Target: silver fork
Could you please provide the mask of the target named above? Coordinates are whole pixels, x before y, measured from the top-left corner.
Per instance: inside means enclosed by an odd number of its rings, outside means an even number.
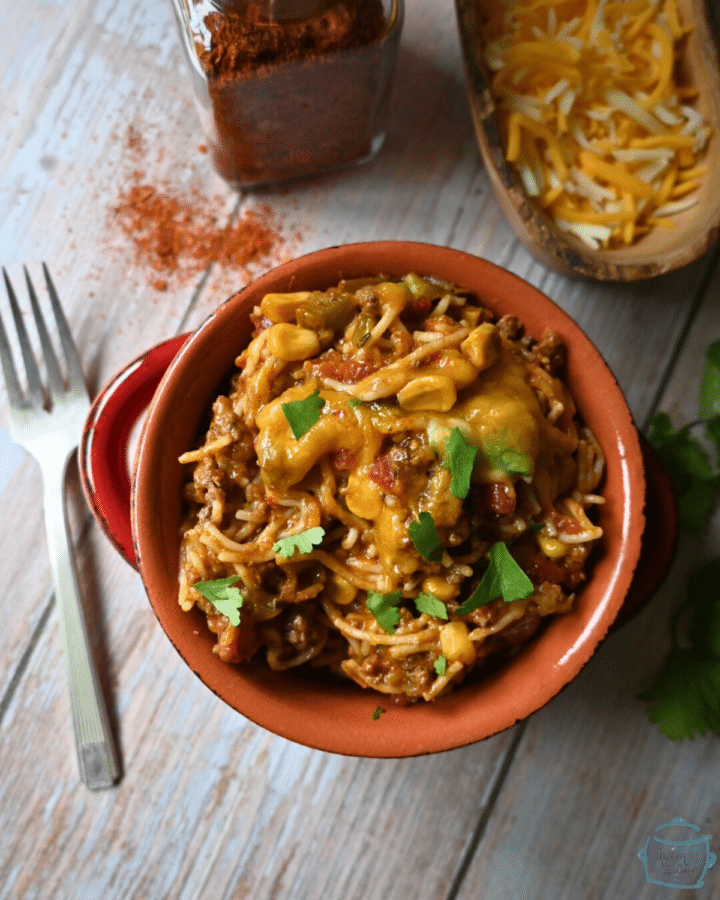
[[[92,790],[112,786],[119,774],[119,766],[111,730],[91,651],[78,592],[74,561],[70,547],[64,497],[65,478],[68,460],[78,445],[89,407],[89,397],[79,358],[55,288],[44,262],[43,269],[65,361],[67,380],[66,384],[27,269],[25,277],[46,367],[49,389],[47,398],[13,288],[4,267],[3,274],[26,371],[27,392],[22,391],[6,331],[0,317],[0,360],[4,372],[10,411],[10,434],[14,442],[21,445],[37,459],[43,475],[45,523],[56,598],[60,619],[78,763],[82,781]]]

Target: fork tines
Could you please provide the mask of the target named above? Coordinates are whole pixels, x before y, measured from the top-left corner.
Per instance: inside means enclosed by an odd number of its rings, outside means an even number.
[[[27,400],[23,393],[15,366],[6,330],[0,316],[0,355],[10,403],[15,406],[26,406],[29,400],[35,406],[46,406],[47,398],[33,353],[30,340],[13,286],[4,266],[3,275],[27,376]],[[50,397],[57,396],[66,390],[66,385],[54,347],[50,338],[34,287],[26,266],[24,266],[25,279],[48,376]],[[61,306],[57,292],[47,267],[43,261],[42,266],[67,370],[69,383],[84,383],[84,376],[68,323]]]

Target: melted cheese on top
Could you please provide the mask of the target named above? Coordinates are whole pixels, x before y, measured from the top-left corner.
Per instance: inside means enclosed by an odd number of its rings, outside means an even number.
[[[520,474],[531,476],[540,457],[544,458],[543,470],[553,465],[554,453],[572,453],[575,449],[575,441],[549,423],[528,380],[528,366],[512,352],[505,349],[493,366],[479,373],[474,382],[460,392],[457,402],[450,411],[407,413],[391,403],[348,405],[348,394],[322,387],[319,394],[325,402],[319,420],[299,440],[295,440],[281,405],[305,398],[318,387],[314,381],[290,388],[262,408],[256,418],[259,433],[254,444],[264,483],[279,494],[295,486],[327,455],[343,450],[353,453],[354,464],[349,474],[345,502],[352,512],[378,524],[379,536],[378,547],[387,546],[390,554],[399,552],[398,547],[390,551],[390,534],[397,531],[395,517],[405,521],[409,509],[418,505],[418,493],[405,499],[405,510],[385,505],[380,486],[369,477],[369,469],[380,453],[385,433],[383,426],[389,415],[398,420],[400,429],[415,433],[424,444],[442,448],[454,427],[460,428],[466,440],[480,448],[473,476],[476,481],[511,481]],[[513,471],[507,459],[521,462]],[[460,516],[460,503],[453,516]]]

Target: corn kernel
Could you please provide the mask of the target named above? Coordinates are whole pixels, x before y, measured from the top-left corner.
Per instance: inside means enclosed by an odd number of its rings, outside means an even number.
[[[357,588],[344,578],[336,573],[330,573],[326,581],[324,595],[333,603],[337,605],[347,605],[353,601],[358,592]]]
[[[455,385],[458,391],[471,384],[476,380],[478,374],[478,370],[467,358],[457,351],[453,351],[444,355],[437,367],[433,367],[433,371],[450,377]]]
[[[443,625],[440,631],[440,641],[442,650],[449,663],[459,661],[466,665],[474,664],[476,657],[475,648],[468,635],[468,629],[464,622],[454,621]]]
[[[460,345],[460,349],[478,371],[490,368],[500,357],[501,344],[500,336],[494,324],[490,323],[484,323],[474,329]]]
[[[569,548],[567,544],[555,538],[538,533],[537,538],[538,544],[543,554],[549,558],[560,558],[567,554]]]
[[[409,383],[398,392],[397,396],[400,406],[409,411],[428,410],[446,412],[450,410],[456,401],[457,393],[453,379],[446,375],[435,374],[431,375],[420,376]]]
[[[440,576],[430,576],[425,578],[422,584],[422,590],[426,593],[431,594],[443,602],[445,602],[456,597],[458,593],[458,587],[448,582],[447,579]]]
[[[351,513],[365,519],[373,520],[378,519],[383,510],[383,501],[379,488],[373,483],[358,477],[355,472],[349,476],[345,500],[346,506]]]
[[[318,336],[311,330],[290,323],[279,323],[272,326],[268,331],[267,342],[268,349],[273,356],[282,361],[300,361],[315,355],[319,352],[320,344]]]
[[[291,323],[296,321],[296,313],[298,309],[302,308],[311,295],[310,291],[302,291],[289,293],[269,293],[264,296],[260,305],[261,312],[266,318],[275,323]]]

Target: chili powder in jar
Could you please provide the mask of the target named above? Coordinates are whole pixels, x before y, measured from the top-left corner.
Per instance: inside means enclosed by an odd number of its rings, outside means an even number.
[[[403,17],[403,0],[173,0],[185,53],[189,63],[200,115],[218,173],[234,188],[248,188],[311,175],[371,159],[381,147],[385,134],[385,121]]]

